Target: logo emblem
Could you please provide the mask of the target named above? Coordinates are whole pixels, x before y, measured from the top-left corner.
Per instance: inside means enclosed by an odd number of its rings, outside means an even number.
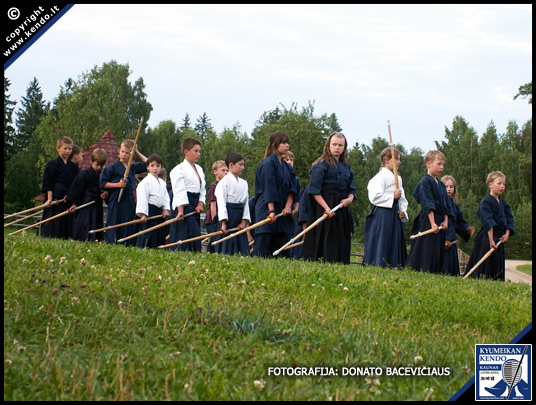
[[[476,400],[515,400],[530,401],[532,396],[531,383],[532,379],[531,375],[532,369],[532,354],[531,345],[515,344],[509,344],[507,345],[476,345],[475,372],[475,379],[476,385],[475,394]]]

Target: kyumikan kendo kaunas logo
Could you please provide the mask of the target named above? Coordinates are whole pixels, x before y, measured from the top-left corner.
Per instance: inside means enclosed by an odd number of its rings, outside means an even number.
[[[517,400],[530,401],[532,397],[531,383],[532,379],[532,354],[531,345],[515,344],[505,344],[503,345],[476,345],[475,372],[475,382],[476,384],[475,395],[476,400]]]

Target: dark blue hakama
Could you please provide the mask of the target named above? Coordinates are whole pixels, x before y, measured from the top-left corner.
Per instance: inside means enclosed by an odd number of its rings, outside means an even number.
[[[350,264],[351,242],[351,234],[353,230],[352,217],[347,207],[337,209],[334,216],[323,221],[314,228],[306,233],[303,246],[303,258],[309,260],[317,260],[321,259],[325,262],[338,262],[346,264]],[[337,206],[342,200],[347,198],[349,194],[353,194],[355,200],[356,192],[353,172],[350,166],[346,163],[335,161],[335,167],[331,167],[327,161],[321,161],[310,169],[311,179],[308,187],[309,201],[307,226],[309,226],[324,214],[323,208],[316,201],[312,195],[321,195],[330,208]]]
[[[257,169],[255,177],[255,205],[254,214],[257,222],[268,217],[268,202],[273,202],[276,216],[281,213],[286,204],[289,194],[297,195],[294,169],[285,161],[280,162],[277,156],[273,153],[262,161]],[[273,252],[281,247],[290,239],[294,232],[295,226],[292,215],[287,215],[277,219],[271,224],[265,224],[255,229],[255,239],[253,255],[263,257],[272,257]],[[288,257],[289,252],[285,249],[280,256]]]
[[[100,182],[101,188],[105,189],[110,194],[107,200],[108,208],[106,225],[109,226],[131,221],[136,219],[136,204],[134,196],[134,192],[136,185],[135,175],[141,173],[147,172],[146,163],[132,163],[128,176],[128,180],[121,197],[121,201],[117,202],[121,189],[117,188],[103,188],[107,182],[114,183],[118,182],[123,179],[126,168],[119,160],[104,168]],[[136,233],[137,228],[135,224],[112,229],[106,231],[105,240],[108,243],[116,243],[116,241]],[[136,246],[136,239],[134,238],[124,242],[125,246]]]
[[[67,201],[70,207],[73,203],[79,206],[92,201],[96,202],[73,213],[73,221],[72,238],[76,240],[94,242],[103,240],[103,232],[89,234],[90,230],[103,228],[103,202],[100,196],[101,192],[99,180],[99,173],[95,172],[92,166],[82,171],[76,176],[69,190]]]
[[[240,254],[244,256],[249,256],[250,249],[246,232],[242,234],[225,241],[215,246],[221,246],[219,253],[230,254],[228,255],[236,254]],[[238,227],[243,218],[244,208],[244,204],[231,203],[227,203],[226,206],[228,216],[228,220],[226,224],[228,230]]]
[[[449,225],[447,230],[445,230],[445,241],[454,242],[457,240],[456,233],[466,242],[469,240],[470,236],[467,230],[469,226],[468,222],[464,218],[460,207],[451,200],[454,217],[449,217]],[[443,274],[455,276],[460,276],[459,257],[458,252],[459,244],[452,244],[450,248],[445,247],[444,256]]]
[[[166,227],[160,227],[150,232],[140,235],[136,239],[136,246],[142,248],[156,248],[159,246],[164,245],[166,241],[167,231]],[[140,224],[139,226],[138,233],[146,229],[159,225],[165,221],[163,218],[159,218]],[[148,204],[148,213],[147,217],[150,217],[162,214],[163,210],[162,208],[152,204]]]
[[[213,246],[212,243],[222,238],[222,235],[217,235],[211,237],[208,244],[207,252],[212,253],[221,253],[221,243]],[[221,230],[221,224],[218,220],[217,214],[210,223],[205,223],[206,228],[208,234],[216,232]]]
[[[391,208],[387,208],[381,207],[371,204],[371,209],[366,218],[364,234],[364,243],[365,247],[363,264],[385,268],[386,267],[396,268],[405,266],[407,255],[406,243],[404,235],[405,225],[400,218],[398,212],[399,209],[398,200],[395,200]]]
[[[438,227],[444,220],[444,215],[453,216],[450,200],[443,182],[438,181],[428,174],[425,174],[416,187],[412,194],[422,208],[414,222],[411,231],[412,235],[431,229],[431,225],[428,215],[431,209],[434,211],[434,221]],[[444,258],[445,234],[442,230],[437,233],[428,234],[411,240],[411,247],[406,262],[406,266],[415,270],[440,274],[443,272]]]
[[[52,191],[53,200],[61,200],[67,195],[72,184],[75,178],[81,169],[69,159],[65,164],[60,156],[48,162],[44,171],[41,191],[46,194],[48,191]],[[64,215],[63,217],[41,224],[39,234],[44,237],[67,239],[72,236],[72,227],[73,215]],[[66,211],[70,205],[66,202],[61,202],[43,210],[41,219],[44,220]]]
[[[467,264],[467,272],[490,250],[488,231],[493,226],[493,237],[496,244],[501,236],[505,234],[506,230],[510,229],[510,236],[513,236],[515,232],[514,218],[509,204],[504,200],[497,201],[491,194],[487,194],[481,201],[476,214],[483,225],[476,237],[472,253]],[[472,273],[471,277],[477,278],[484,277],[494,280],[500,280],[505,281],[505,248],[503,243]]]
[[[308,190],[308,186],[306,186],[300,194],[299,201],[299,208],[297,221],[295,233],[293,237],[295,237],[303,231],[303,224],[307,224],[308,216],[309,197]],[[303,244],[302,244],[290,249],[289,256],[290,258],[299,259],[303,258]],[[302,236],[300,239],[295,241],[294,243],[302,242],[304,239]]]
[[[196,214],[179,221],[174,222],[170,224],[170,243],[193,238],[201,235],[200,214]],[[188,205],[183,206],[183,215],[186,215],[195,211],[200,197],[200,193],[195,193],[187,192],[188,200]],[[171,250],[201,252],[201,240],[190,242],[188,242],[170,247]],[[178,212],[176,208],[174,211],[174,216],[175,218]]]

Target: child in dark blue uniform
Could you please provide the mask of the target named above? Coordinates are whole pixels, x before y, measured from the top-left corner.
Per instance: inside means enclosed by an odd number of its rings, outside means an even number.
[[[469,226],[468,222],[464,219],[463,214],[459,206],[459,200],[456,182],[452,176],[446,175],[441,178],[441,181],[445,184],[447,192],[451,200],[451,204],[453,212],[453,217],[449,217],[449,224],[448,228],[445,232],[445,240],[444,263],[443,274],[447,275],[458,276],[460,275],[459,259],[458,254],[457,234],[466,242],[468,241],[475,231],[475,226]]]
[[[314,162],[310,171],[311,177],[308,187],[309,201],[307,226],[311,225],[316,220],[336,206],[342,204],[341,208],[310,231],[304,235],[303,259],[314,260],[322,258],[324,262],[333,262],[350,263],[352,219],[347,207],[351,204],[356,197],[356,191],[353,171],[347,161],[347,142],[345,136],[339,132],[334,132],[327,139],[322,156]]]
[[[492,247],[497,249],[472,273],[471,277],[485,277],[494,280],[500,280],[505,281],[505,251],[504,245],[508,240],[510,236],[514,235],[515,229],[514,219],[510,205],[500,196],[504,193],[506,179],[504,173],[497,171],[488,174],[487,181],[490,191],[481,201],[476,214],[483,225],[476,237],[474,247],[467,265],[467,269],[471,269]],[[498,241],[503,242],[497,247]]]
[[[293,220],[299,215],[301,199],[303,192],[299,178],[296,175],[296,190],[297,194],[295,195],[294,202],[291,207]],[[302,251],[303,247],[302,244],[289,249],[289,257],[294,259],[298,259],[302,257]],[[294,155],[291,151],[287,151],[283,156],[283,160],[287,162],[294,169],[294,163],[295,159]],[[295,222],[295,230],[293,236],[294,237],[300,233],[303,229],[301,224],[299,222]]]
[[[143,161],[138,163],[132,163],[128,175],[128,180],[126,183],[123,179],[134,143],[133,141],[127,139],[121,143],[119,154],[119,160],[108,166],[104,169],[101,177],[100,186],[110,193],[107,202],[108,206],[107,221],[106,225],[109,226],[131,221],[136,219],[134,190],[136,186],[135,175],[147,171],[146,163],[147,158],[136,149],[135,153]],[[129,225],[127,226],[111,229],[106,231],[105,240],[108,243],[116,243],[116,241],[135,233],[135,225]],[[134,246],[136,243],[136,238],[125,241],[125,246]],[[117,201],[122,188],[124,189],[120,202]]]
[[[98,148],[92,152],[90,167],[80,172],[75,178],[70,188],[66,201],[70,204],[69,212],[74,213],[72,239],[83,241],[90,241],[94,242],[102,239],[102,232],[88,234],[91,229],[99,229],[103,227],[103,200],[109,193],[101,191],[99,177],[106,162],[107,155],[105,150]],[[90,202],[95,200],[95,203],[75,212],[76,207]]]
[[[79,167],[83,160],[83,150],[80,146],[76,145],[73,144],[71,154],[69,158],[73,163]]]
[[[255,229],[255,241],[253,251],[253,256],[272,257],[273,252],[285,244],[292,236],[294,232],[294,221],[291,215],[291,206],[297,193],[295,175],[293,168],[281,158],[289,149],[289,136],[282,132],[275,132],[271,134],[264,160],[258,166],[255,176],[255,217],[257,222],[268,217],[275,221],[261,226]],[[289,252],[285,249],[280,256],[288,257]],[[275,216],[281,213],[285,214],[276,220]]]
[[[424,160],[427,167],[427,172],[417,185],[412,194],[417,201],[421,205],[422,209],[412,225],[411,235],[441,226],[443,229],[411,240],[411,246],[406,265],[416,270],[441,274],[443,269],[445,238],[445,232],[448,228],[449,216],[453,216],[450,200],[445,186],[439,179],[443,171],[446,159],[444,154],[437,150],[427,152]]]
[[[48,162],[45,167],[42,184],[42,192],[46,193],[46,197],[45,204],[49,204],[54,200],[60,200],[66,197],[73,182],[76,176],[80,171],[79,167],[69,159],[72,151],[73,142],[71,138],[64,136],[58,139],[56,149],[58,153],[58,157]],[[40,230],[40,235],[44,237],[49,237],[66,239],[72,236],[72,215],[66,215],[42,224]],[[69,204],[65,201],[43,210],[42,219],[46,219],[63,212],[69,209]]]

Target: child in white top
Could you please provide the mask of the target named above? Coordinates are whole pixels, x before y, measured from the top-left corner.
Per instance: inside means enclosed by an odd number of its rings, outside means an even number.
[[[181,217],[194,211],[200,214],[203,210],[206,199],[205,178],[203,170],[197,163],[200,156],[201,142],[194,138],[187,138],[182,142],[181,149],[185,156],[184,161],[171,170],[170,176],[173,192],[173,196],[171,208],[176,211],[175,216]],[[185,219],[181,219],[176,222],[171,223],[170,232],[170,243],[201,236],[200,215],[194,215]],[[195,241],[174,246],[173,249],[180,250],[201,251],[201,241]]]
[[[165,181],[158,177],[162,168],[162,159],[159,155],[153,154],[146,161],[148,173],[146,177],[139,183],[136,189],[136,214],[144,221],[140,227],[140,231],[148,227],[152,227],[166,220],[170,213],[170,200]],[[155,248],[165,243],[165,236],[164,228],[160,228],[139,236],[136,243],[138,247],[150,247]],[[146,222],[147,216],[151,216],[162,215],[162,217],[155,220],[148,225]]]
[[[218,209],[218,218],[221,223],[221,229],[225,232],[229,229],[235,228],[244,229],[251,221],[248,202],[249,198],[247,181],[239,177],[245,168],[244,163],[244,158],[241,154],[234,152],[230,152],[226,157],[225,162],[229,170],[228,174],[219,181],[215,191]],[[239,253],[249,257],[249,247],[247,235],[244,233],[234,238],[222,242],[221,253],[232,254]]]
[[[393,162],[391,150],[389,147],[383,150],[380,156],[382,166],[379,171],[368,183],[368,196],[372,207],[366,218],[364,242],[365,248],[363,264],[384,267],[404,267],[407,256],[407,252],[404,235],[405,224],[408,220],[407,208],[408,204],[402,184],[402,178],[398,175],[398,190],[395,184],[393,163],[400,167],[401,161],[401,154],[398,150],[394,150],[395,158]]]

